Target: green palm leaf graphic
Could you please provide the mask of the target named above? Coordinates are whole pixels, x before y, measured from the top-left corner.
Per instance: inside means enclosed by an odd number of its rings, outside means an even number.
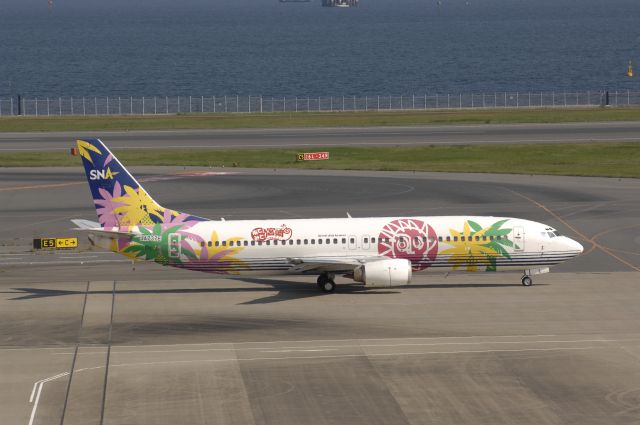
[[[473,232],[474,234],[482,230],[482,226],[475,222],[470,220],[467,221],[469,225],[474,232]]]
[[[496,258],[492,256],[490,257],[488,257],[488,259],[490,263],[486,268],[486,271],[491,272],[495,272],[497,269],[496,262]]]
[[[501,239],[496,241],[503,245],[505,246],[512,247],[513,247],[513,242],[507,239]]]

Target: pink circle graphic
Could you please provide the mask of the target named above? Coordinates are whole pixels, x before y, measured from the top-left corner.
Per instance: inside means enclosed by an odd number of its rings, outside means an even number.
[[[379,235],[378,244],[378,251],[380,255],[392,258],[402,258],[410,260],[414,271],[419,271],[428,268],[437,257],[438,249],[438,242],[436,234],[433,228],[421,220],[413,219],[397,219],[384,226]]]

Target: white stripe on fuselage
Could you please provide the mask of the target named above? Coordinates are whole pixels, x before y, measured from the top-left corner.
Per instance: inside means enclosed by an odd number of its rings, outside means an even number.
[[[537,267],[544,268],[574,257],[579,251],[568,249],[560,243],[560,238],[549,238],[544,236],[547,225],[517,218],[495,217],[442,216],[438,217],[401,217],[217,221],[198,222],[187,230],[202,240],[186,240],[195,251],[207,249],[210,254],[197,260],[181,254],[179,267],[212,272],[231,272],[241,274],[287,274],[297,272],[290,259],[326,259],[364,260],[379,256],[410,259],[416,269],[444,271],[456,270],[483,271],[494,265],[500,271]],[[493,233],[488,230],[505,220]],[[469,242],[469,234],[481,235]],[[220,261],[225,255],[233,261]],[[356,266],[346,266],[344,270],[351,270]]]

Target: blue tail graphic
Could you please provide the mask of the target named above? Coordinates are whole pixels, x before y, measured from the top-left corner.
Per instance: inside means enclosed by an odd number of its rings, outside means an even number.
[[[170,223],[192,221],[205,221],[206,219],[182,213],[162,207],[154,200],[100,140],[95,138],[77,140],[77,152],[81,156],[101,227],[148,226],[160,223]]]

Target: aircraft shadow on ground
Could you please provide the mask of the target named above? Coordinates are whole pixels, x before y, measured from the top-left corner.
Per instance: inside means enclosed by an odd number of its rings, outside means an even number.
[[[302,284],[296,282],[257,278],[233,278],[236,280],[256,285],[263,285],[263,287],[207,288],[138,289],[115,289],[116,296],[126,295],[155,294],[180,294],[252,293],[277,291],[276,294],[241,303],[241,305],[266,304],[329,295],[319,291],[316,285]],[[357,284],[339,284],[336,290],[337,294],[379,295],[396,294],[402,290],[421,289],[450,289],[516,287],[522,286],[518,284],[488,283],[470,283],[466,284],[452,283],[436,283],[432,284],[421,284],[395,288],[373,289]],[[42,288],[19,287],[0,293],[21,295],[8,300],[17,301],[65,296],[84,295],[84,290],[69,290]],[[89,290],[88,295],[111,295],[112,291],[107,290],[97,291]],[[538,287],[546,284],[537,284]]]

